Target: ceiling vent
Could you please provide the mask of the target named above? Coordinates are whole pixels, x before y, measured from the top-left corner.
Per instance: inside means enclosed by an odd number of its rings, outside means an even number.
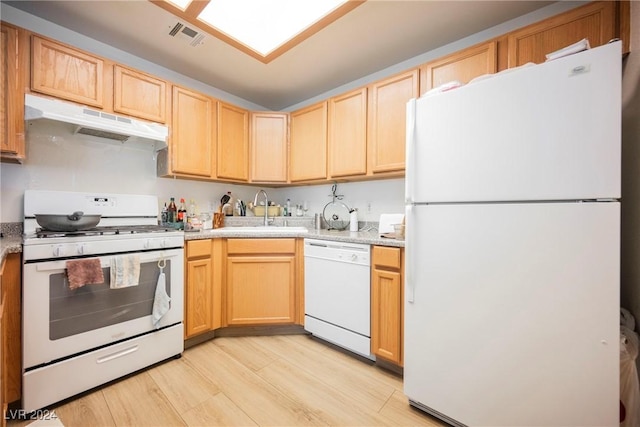
[[[179,22],[178,22],[170,29],[169,35],[175,38],[183,40],[187,42],[191,47],[196,47],[203,44],[204,34],[193,29]]]

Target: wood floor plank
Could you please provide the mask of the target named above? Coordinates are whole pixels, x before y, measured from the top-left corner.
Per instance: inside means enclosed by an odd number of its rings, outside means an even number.
[[[378,412],[395,390],[392,386],[383,382],[374,374],[370,366],[360,360],[347,356],[343,359],[337,357],[341,352],[330,348],[329,351],[317,352],[311,338],[303,336],[265,336],[256,342],[302,369],[307,370],[319,379],[329,385],[344,391],[350,398],[359,402],[372,411]]]
[[[199,373],[189,364],[182,359],[174,360],[156,366],[148,371],[149,374],[166,396],[169,401],[180,415],[186,412],[220,392],[218,387]]]
[[[184,426],[185,424],[169,402],[167,398],[150,376],[147,370],[134,376],[125,379],[103,389],[104,397],[117,426]]]
[[[401,391],[396,391],[382,409],[379,413],[382,415],[396,426],[417,426],[440,427],[446,426],[446,424],[429,415],[411,407],[408,403],[406,396]]]
[[[243,411],[228,398],[224,393],[220,392],[181,415],[188,425],[194,427],[209,426],[213,427],[218,426],[257,426],[257,424]]]
[[[324,425],[317,416],[281,393],[275,388],[257,375],[243,364],[233,358],[215,344],[216,339],[190,349],[183,357],[196,369],[212,381],[239,407],[260,425]]]
[[[377,381],[382,382],[395,389],[401,391],[403,390],[403,382],[401,376],[393,372],[381,368],[373,364],[365,363],[347,352],[342,350],[333,348],[328,344],[322,342],[315,338],[307,336],[283,336],[284,339],[288,340],[304,347],[308,347],[308,343],[303,340],[309,340],[321,346],[329,348],[328,354],[331,354],[331,358],[359,371],[375,377]]]
[[[261,369],[276,360],[278,356],[269,351],[265,351],[264,347],[256,344],[256,337],[222,337],[215,340],[216,345],[230,355],[254,371]]]
[[[258,374],[284,394],[296,400],[299,404],[309,408],[313,408],[314,413],[326,423],[332,426],[383,426],[388,424],[385,418],[373,411],[364,409],[340,389],[331,386],[320,380],[309,372],[285,360],[278,360],[258,372]]]
[[[65,427],[104,427],[116,425],[103,394],[102,390],[97,390],[73,401],[54,408],[53,410]]]

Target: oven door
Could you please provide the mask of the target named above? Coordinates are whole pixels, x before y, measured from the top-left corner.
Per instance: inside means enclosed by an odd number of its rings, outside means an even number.
[[[184,279],[183,248],[159,251],[139,252],[140,268],[139,282],[137,286],[115,289],[110,288],[110,265],[113,255],[99,256],[105,279],[104,284],[92,284],[70,290],[66,272],[66,260],[60,260],[26,263],[24,267],[23,300],[23,369],[27,369],[156,330],[152,322],[152,312],[156,288],[160,272],[159,263],[164,259],[165,265],[163,271],[165,275],[166,290],[171,299],[170,308],[156,327],[161,328],[183,322],[183,283]]]

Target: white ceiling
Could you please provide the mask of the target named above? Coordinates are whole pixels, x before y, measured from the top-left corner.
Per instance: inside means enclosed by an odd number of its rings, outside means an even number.
[[[178,20],[166,11],[145,0],[113,1],[90,0],[78,1],[2,1],[7,4],[182,74],[271,110],[281,110],[335,88],[416,56],[553,3],[549,1],[497,1],[369,0],[267,65],[210,36],[205,37],[204,44],[194,47],[179,39],[170,37],[168,33]]]

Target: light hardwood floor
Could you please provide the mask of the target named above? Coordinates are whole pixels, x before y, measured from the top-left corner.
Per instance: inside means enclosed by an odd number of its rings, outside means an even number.
[[[306,335],[279,335],[271,336],[217,338],[186,350],[182,358],[169,361],[52,408],[65,427],[112,426],[289,426],[315,425],[351,426],[444,426],[437,420],[410,407],[402,391],[402,379],[394,374],[355,358]],[[18,427],[29,423],[10,421],[9,427]]]

